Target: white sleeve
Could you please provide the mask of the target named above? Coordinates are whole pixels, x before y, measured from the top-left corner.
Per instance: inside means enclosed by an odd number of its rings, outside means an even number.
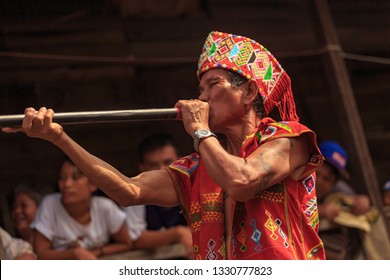
[[[11,237],[6,231],[1,228],[0,229],[0,236],[2,240],[1,241],[4,251],[5,255],[5,259],[10,260],[12,260],[21,255],[25,253],[33,254],[34,255],[32,248],[32,246],[27,242],[21,239]]]
[[[107,203],[108,209],[107,216],[110,234],[114,234],[118,232],[119,231],[121,226],[125,223],[126,215],[114,202],[108,199],[107,198]]]
[[[31,228],[35,229],[45,236],[48,240],[52,241],[54,234],[54,223],[55,225],[54,217],[56,210],[54,207],[55,202],[57,202],[53,199],[56,198],[52,195],[49,195],[44,198],[39,207],[35,218],[31,225]]]
[[[132,206],[124,208],[123,208],[126,214],[126,222],[129,234],[132,239],[133,240],[137,240],[141,234],[142,232],[146,230],[146,209],[144,205],[138,205],[136,206]]]

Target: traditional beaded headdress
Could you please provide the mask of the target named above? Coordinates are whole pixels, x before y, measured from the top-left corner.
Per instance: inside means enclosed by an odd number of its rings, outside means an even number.
[[[248,79],[256,80],[259,88],[259,93],[261,97],[266,115],[268,115],[275,106],[278,106],[280,115],[283,121],[298,121],[299,119],[296,113],[295,103],[293,97],[290,78],[278,62],[270,52],[256,41],[242,36],[213,31],[208,36],[203,47],[201,55],[199,59],[197,75],[199,80],[203,73],[211,69],[219,68],[233,71]]]

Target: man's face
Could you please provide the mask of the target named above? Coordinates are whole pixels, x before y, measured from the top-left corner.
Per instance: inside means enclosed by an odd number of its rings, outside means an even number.
[[[324,163],[316,172],[316,193],[318,198],[323,198],[331,191],[333,187],[336,182],[337,177],[332,168],[326,163]]]
[[[229,73],[225,70],[219,69],[213,69],[204,73],[201,78],[199,85],[199,91],[200,93],[199,100],[206,102],[210,105],[209,122],[210,129],[215,132],[224,132],[225,129],[231,125],[238,122],[241,123],[244,115],[244,110],[241,86],[237,88],[231,85]]]
[[[169,145],[150,151],[144,154],[143,162],[140,165],[140,169],[142,172],[154,170],[162,169],[168,166],[173,162],[178,159],[178,156],[176,150],[173,146]]]

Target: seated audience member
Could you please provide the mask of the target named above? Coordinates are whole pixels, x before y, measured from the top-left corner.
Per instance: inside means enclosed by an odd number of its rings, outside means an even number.
[[[383,198],[384,212],[386,216],[386,218],[390,220],[390,177],[385,184],[383,188]]]
[[[60,193],[56,193],[48,195],[44,198],[40,206],[36,217],[32,225],[35,230],[34,247],[36,253],[40,259],[95,259],[102,256],[122,252],[131,249],[132,245],[132,241],[128,234],[125,222],[126,216],[113,201],[103,197],[97,197],[92,195],[97,188],[90,183],[89,179],[67,158],[63,163],[61,167],[58,182]],[[109,243],[110,239],[114,242]]]
[[[327,259],[347,259],[354,258],[361,247],[359,230],[365,230],[369,231],[370,209],[370,204],[368,196],[364,195],[359,195],[342,179],[349,176],[346,170],[348,155],[344,148],[334,141],[326,141],[320,144],[320,149],[325,159],[322,167],[317,170],[316,181],[316,189],[318,201],[318,209],[320,220],[320,236],[324,243],[327,256]]]
[[[40,194],[34,190],[24,185],[19,185],[15,190],[13,194],[13,199],[12,203],[11,216],[15,229],[17,237],[19,237],[24,240],[28,242],[32,245],[33,243],[33,231],[31,228],[31,224],[35,218],[36,214],[41,198]]]
[[[36,256],[33,251],[31,244],[21,239],[11,237],[11,235],[2,228],[0,226],[0,260],[35,260]]]
[[[384,206],[389,206],[390,208],[390,177],[385,184],[383,188],[383,202]]]
[[[152,205],[145,206],[142,205],[138,206],[133,206],[125,208],[125,212],[127,213],[127,217],[129,232],[134,241],[135,248],[144,249],[150,249],[173,243],[182,243],[186,248],[189,257],[192,257],[192,239],[190,230],[182,214],[179,206],[173,207],[163,207]],[[140,170],[143,172],[165,168],[178,159],[177,149],[175,145],[173,137],[163,133],[159,133],[150,136],[144,139],[139,146],[140,162]]]
[[[143,140],[139,145],[140,171],[142,172],[166,168],[172,163],[178,159],[178,154],[176,145],[172,136],[162,133],[151,135]],[[153,205],[147,205],[146,209],[147,229],[152,230],[157,230],[163,228],[168,228],[179,225],[188,225],[184,217],[180,212],[181,211],[180,206],[172,207],[164,207]]]

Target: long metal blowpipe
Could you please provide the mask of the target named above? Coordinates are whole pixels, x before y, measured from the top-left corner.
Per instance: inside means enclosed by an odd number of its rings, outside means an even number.
[[[107,123],[128,122],[132,122],[156,120],[175,120],[181,119],[181,113],[179,109],[175,108],[165,108],[161,109],[145,109],[125,110],[103,111],[68,112],[64,113],[54,113],[53,121],[62,125],[87,124]],[[18,115],[6,115],[0,116],[0,127],[14,127],[21,126],[24,117],[23,113]]]

